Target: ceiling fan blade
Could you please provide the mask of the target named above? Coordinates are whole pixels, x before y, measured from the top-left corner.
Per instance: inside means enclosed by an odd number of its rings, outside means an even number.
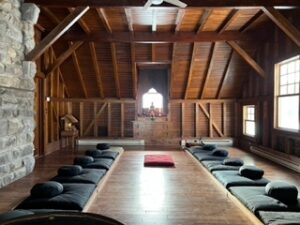
[[[146,10],[149,9],[152,3],[152,1],[150,0],[148,0],[144,6],[145,11]]]
[[[187,7],[187,3],[186,5],[185,3],[178,0],[164,0],[164,2],[166,2],[170,4],[172,4],[179,7],[183,8]]]

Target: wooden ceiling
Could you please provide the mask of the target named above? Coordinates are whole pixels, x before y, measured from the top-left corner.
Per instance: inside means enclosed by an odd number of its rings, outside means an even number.
[[[138,6],[146,1],[97,1],[89,0],[91,8],[83,7],[83,1],[54,0],[56,1],[30,0],[41,6],[41,12],[37,26],[45,38],[49,38],[52,32],[65,22],[68,16],[74,18],[85,10],[82,17],[74,24],[56,41],[51,46],[57,59],[43,72],[46,76],[51,76],[51,72],[59,68],[70,98],[136,98],[136,92],[139,69],[163,66],[170,68],[170,99],[202,99],[235,98],[240,96],[242,84],[251,69],[259,76],[264,76],[264,70],[253,59],[257,48],[261,47],[262,40],[267,37],[263,35],[256,36],[255,31],[264,26],[270,26],[270,20],[260,7],[243,7],[240,3],[246,1],[226,1],[241,7],[222,7],[215,3],[221,1],[205,1],[216,7],[189,7],[182,9],[171,7],[152,7],[146,10]],[[286,4],[294,5],[295,1],[285,0]],[[112,7],[106,7],[112,2],[120,2]],[[190,0],[186,4],[200,4]],[[278,0],[278,5],[285,4]]]

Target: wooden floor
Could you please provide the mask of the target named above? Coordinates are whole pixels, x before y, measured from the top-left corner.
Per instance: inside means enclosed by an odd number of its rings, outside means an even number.
[[[218,225],[229,224],[234,225],[241,224],[245,225],[252,224],[249,220],[237,206],[226,195],[223,189],[218,186],[208,175],[203,168],[195,162],[183,151],[169,151],[158,151],[151,151],[125,151],[121,159],[105,185],[90,207],[89,212],[101,214],[114,218],[128,225],[161,225],[192,224],[196,225],[205,224],[211,224]],[[0,212],[7,211],[17,204],[18,202],[29,194],[30,189],[35,183],[47,180],[55,175],[58,167],[64,164],[72,163],[75,153],[61,150],[42,159],[37,160],[36,169],[32,174],[0,190]],[[255,164],[266,171],[266,177],[273,180],[278,179],[291,181],[300,187],[300,175],[283,167],[246,152],[231,148],[230,151],[231,156],[241,157],[248,164]],[[143,158],[145,154],[152,154],[156,154],[163,153],[172,155],[175,160],[176,168],[147,168],[143,167]]]

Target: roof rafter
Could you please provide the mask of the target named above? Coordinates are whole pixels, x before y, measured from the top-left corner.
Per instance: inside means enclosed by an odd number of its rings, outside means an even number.
[[[115,43],[111,43],[111,48],[112,60],[114,72],[114,76],[116,92],[116,95],[119,99],[120,97],[120,87],[119,76],[117,62],[116,48],[116,44]]]
[[[59,24],[38,44],[36,46],[33,50],[26,55],[26,60],[29,61],[34,61],[39,57],[57,40],[77,21],[89,10],[88,6],[84,7],[79,7],[77,8],[71,13]]]
[[[259,10],[255,15],[242,26],[239,30],[241,33],[242,31],[242,33],[247,31],[255,21],[259,19],[263,14],[263,11]]]
[[[261,77],[265,78],[266,76],[265,72],[257,62],[242,48],[235,42],[233,41],[227,41],[227,44],[232,47],[232,49],[240,55],[242,59],[250,65]]]
[[[199,47],[199,44],[195,43],[193,43],[193,47],[191,55],[190,65],[189,69],[188,78],[186,83],[186,87],[184,97],[184,99],[187,99],[188,91],[190,84],[192,76],[194,64],[195,62],[196,53]]]
[[[205,24],[212,12],[212,9],[205,9],[203,14],[202,14],[201,18],[199,22],[199,26],[196,33],[199,34],[201,32],[202,32],[203,29]]]
[[[213,63],[215,56],[216,51],[215,49],[215,45],[217,44],[213,43],[212,43],[210,51],[208,58],[208,62],[205,75],[204,78],[203,85],[202,83],[202,87],[199,98],[202,99],[203,97],[205,88],[210,75],[213,67],[212,68],[214,61]]]
[[[231,60],[233,55],[233,49],[231,49],[230,53],[225,66],[222,76],[220,83],[217,90],[216,98],[219,99],[220,97],[223,86],[224,83],[229,73],[229,69]]]
[[[267,16],[286,34],[299,48],[300,46],[300,33],[298,29],[292,24],[291,24],[289,20],[285,18],[282,14],[272,7],[263,7],[262,9]]]
[[[221,33],[225,31],[226,29],[231,23],[238,15],[238,11],[240,10],[237,9],[232,9],[229,14],[223,22],[218,29],[218,33]]]

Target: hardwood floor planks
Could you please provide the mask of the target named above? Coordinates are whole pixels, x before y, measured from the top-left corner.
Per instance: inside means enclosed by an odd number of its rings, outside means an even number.
[[[128,225],[172,225],[176,224],[211,225],[236,225],[241,224],[245,225],[252,224],[247,217],[232,201],[225,193],[223,189],[218,185],[209,177],[204,168],[200,166],[188,156],[186,152],[164,148],[162,152],[152,147],[141,151],[134,149],[128,149],[129,151],[125,151],[116,167],[103,188],[87,210],[89,212],[96,213],[115,218]],[[31,188],[35,183],[45,181],[54,176],[58,167],[65,164],[72,164],[74,156],[82,152],[76,153],[64,150],[60,150],[43,158],[37,159],[35,171],[32,174],[5,187],[0,190],[0,212],[4,212],[12,208],[19,202],[28,195]],[[246,164],[255,164],[265,170],[265,177],[273,180],[277,179],[286,180],[294,183],[300,188],[300,176],[299,174],[281,166],[247,152],[232,148],[231,147],[230,152],[231,157],[239,157],[243,159]],[[147,168],[143,166],[144,154],[171,154],[174,159],[176,164],[176,168]],[[150,149],[154,151],[144,150]]]

